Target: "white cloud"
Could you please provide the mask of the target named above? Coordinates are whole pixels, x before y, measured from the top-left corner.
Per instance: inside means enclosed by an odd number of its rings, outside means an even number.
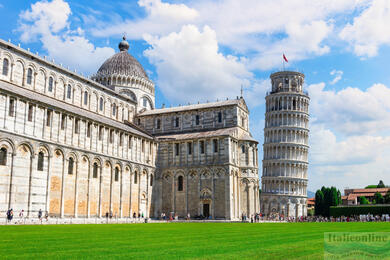
[[[350,87],[337,91],[325,89],[325,82],[308,86],[309,93],[311,98],[310,105],[311,122],[310,131],[310,166],[309,187],[318,188],[325,184],[337,185],[341,189],[345,187],[362,187],[369,184],[375,184],[381,179],[389,184],[390,180],[388,173],[388,158],[390,158],[390,115],[390,89],[382,84],[375,84],[364,91],[359,89]]]
[[[325,43],[334,30],[333,17],[340,13],[351,12],[367,0],[331,0],[323,1],[301,0],[244,0],[240,1],[232,0],[211,1],[207,0],[191,1],[186,4],[173,4],[165,3],[160,0],[141,0],[137,3],[146,10],[146,16],[141,19],[117,21],[113,23],[109,22],[105,25],[100,25],[94,31],[94,35],[102,37],[109,35],[116,35],[126,32],[131,39],[142,39],[144,34],[148,34],[160,37],[165,36],[170,33],[180,31],[182,26],[191,24],[201,28],[207,25],[215,31],[219,43],[243,54],[248,54],[250,69],[267,69],[279,67],[281,63],[281,55],[284,51],[292,62],[301,60],[316,55],[322,55],[330,51],[329,45]]]
[[[174,4],[164,3],[159,0],[139,0],[138,5],[144,8],[147,14],[145,18],[141,19],[129,20],[130,19],[121,20],[113,24],[107,24],[93,30],[93,34],[96,36],[104,37],[112,35],[119,35],[125,32],[129,39],[142,39],[145,34],[150,34],[156,36],[166,35],[174,31],[180,30],[182,25],[189,23],[193,23],[199,14],[196,10],[183,4]]]
[[[173,101],[195,102],[199,100],[216,100],[217,98],[232,97],[239,95],[241,85],[248,86],[252,74],[246,70],[242,60],[234,56],[229,55],[225,57],[219,50],[215,32],[206,25],[201,32],[193,25],[183,26],[179,33],[172,33],[163,37],[158,37],[146,36],[146,41],[152,46],[144,52],[151,63],[155,65],[158,76],[157,84],[163,92],[166,97]]]
[[[105,59],[114,54],[115,51],[111,48],[105,47],[95,47],[89,40],[84,37],[84,32],[80,27],[72,31],[70,28],[69,16],[71,15],[71,10],[69,4],[62,0],[54,0],[50,2],[43,0],[31,5],[31,9],[22,11],[19,16],[19,27],[18,29],[21,33],[22,42],[41,41],[44,49],[48,52],[49,57],[53,58],[57,61],[87,73],[91,73],[96,71],[98,66],[103,63]]]
[[[353,23],[345,26],[339,35],[342,39],[350,43],[353,47],[354,53],[359,56],[365,56],[369,57],[376,56],[378,52],[378,48],[382,45],[390,45],[390,33],[389,29],[390,21],[390,1],[386,0],[373,0],[370,6],[362,12],[359,16],[354,18]]]
[[[388,173],[388,159],[390,156],[390,136],[373,136],[365,135],[351,136],[342,140],[337,140],[335,133],[322,125],[313,124],[311,128],[310,144],[311,146],[310,152],[309,181],[309,189],[315,189],[327,184],[336,186],[340,189],[347,187],[354,188],[359,187],[363,187],[369,184],[376,184],[381,179],[389,184],[390,180]]]
[[[325,124],[330,128],[335,130],[339,133],[345,135],[358,135],[387,133],[390,128],[390,103],[387,101],[390,100],[390,89],[382,84],[375,84],[364,91],[357,88],[348,87],[337,92],[333,90],[326,90],[324,82],[308,86],[308,90],[311,98],[310,110],[312,115],[312,121],[318,124]]]
[[[334,85],[335,84],[342,79],[343,71],[339,70],[332,70],[330,73],[331,76],[334,76],[333,80],[331,81],[330,82],[331,85]]]

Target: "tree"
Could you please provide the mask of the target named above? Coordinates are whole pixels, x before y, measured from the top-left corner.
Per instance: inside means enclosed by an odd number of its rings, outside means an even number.
[[[377,188],[385,188],[385,186],[382,180],[380,180],[377,186]]]
[[[382,204],[384,203],[384,199],[382,195],[380,194],[382,193],[376,192],[374,196],[375,204]]]
[[[386,194],[384,198],[384,203],[386,204],[390,204],[390,189],[389,189]]]
[[[323,215],[324,213],[323,208],[324,210],[324,195],[322,191],[321,190],[317,190],[315,196],[315,215],[318,216]]]
[[[360,204],[363,205],[369,204],[369,202],[365,196],[360,196],[362,197],[359,197]]]
[[[320,189],[322,190],[317,190],[316,194],[315,215],[329,216],[330,214],[330,206],[336,206],[342,203],[341,196],[341,192],[334,187],[329,188],[324,186]],[[318,198],[318,203],[317,200],[317,196]]]

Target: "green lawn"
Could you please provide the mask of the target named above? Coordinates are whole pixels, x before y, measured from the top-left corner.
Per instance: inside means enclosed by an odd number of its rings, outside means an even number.
[[[173,259],[178,258],[223,259],[244,259],[248,258],[289,259],[295,258],[304,259],[323,259],[323,232],[390,232],[390,223],[290,223],[268,224],[232,223],[171,223],[169,224],[150,224],[74,225],[0,226],[0,259],[9,258],[16,259],[37,258],[88,258],[92,259],[101,258]]]

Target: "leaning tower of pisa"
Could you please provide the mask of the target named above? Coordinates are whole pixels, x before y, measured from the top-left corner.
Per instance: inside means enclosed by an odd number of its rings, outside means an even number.
[[[304,74],[298,72],[288,71],[275,72],[270,76],[272,84],[272,91],[266,95],[266,106],[263,153],[264,153],[263,164],[261,206],[262,213],[266,215],[282,215],[286,217],[298,217],[307,215],[307,209],[306,202],[307,198],[308,166],[308,152],[309,148],[308,144],[309,128],[308,130],[309,116],[308,110],[309,102],[309,98],[307,93],[303,91]]]

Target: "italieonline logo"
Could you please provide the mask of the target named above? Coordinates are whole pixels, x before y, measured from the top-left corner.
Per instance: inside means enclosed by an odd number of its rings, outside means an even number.
[[[390,259],[390,232],[328,232],[324,234],[324,259]]]

